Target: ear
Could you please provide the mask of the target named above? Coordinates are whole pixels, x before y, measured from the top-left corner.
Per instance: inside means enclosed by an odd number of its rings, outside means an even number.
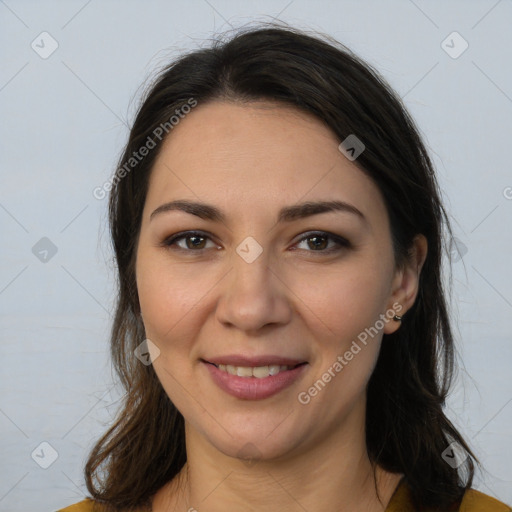
[[[419,291],[419,282],[421,270],[426,259],[428,249],[428,245],[425,235],[419,234],[414,237],[412,245],[409,251],[409,258],[404,268],[396,271],[391,288],[391,294],[388,300],[388,309],[395,310],[397,315],[402,316],[413,306]],[[397,330],[400,326],[400,322],[391,320],[390,322],[386,322],[384,329],[384,334],[391,334]]]

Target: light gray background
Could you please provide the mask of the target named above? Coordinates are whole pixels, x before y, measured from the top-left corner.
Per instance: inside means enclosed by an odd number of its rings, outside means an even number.
[[[460,326],[456,333],[463,363],[449,406],[451,418],[465,434],[486,468],[477,475],[475,487],[512,504],[512,421],[511,344],[512,276],[510,269],[512,201],[510,152],[512,129],[512,4],[511,0],[451,1],[347,1],[263,0],[256,4],[228,0],[152,1],[0,1],[0,115],[1,119],[0,184],[1,265],[0,272],[1,383],[0,414],[0,511],[51,511],[84,498],[82,471],[85,454],[113,417],[119,396],[112,383],[107,344],[114,294],[113,266],[106,228],[106,200],[96,200],[91,192],[112,174],[134,113],[133,101],[147,75],[182,50],[195,47],[216,32],[274,16],[298,27],[319,30],[335,37],[377,67],[402,97],[421,128],[436,165],[447,207],[452,216],[462,258],[454,266],[453,313]],[[470,46],[457,58],[450,57],[440,44],[456,30]],[[57,247],[57,253],[43,263],[32,252],[33,246],[45,236]],[[45,30],[58,42],[59,48],[45,60],[31,48],[32,41],[48,50],[51,40],[40,41]],[[40,461],[50,462],[51,451],[40,443],[49,442],[59,456],[48,469],[42,469],[30,456],[35,449]],[[462,40],[447,40],[453,54],[462,48]]]

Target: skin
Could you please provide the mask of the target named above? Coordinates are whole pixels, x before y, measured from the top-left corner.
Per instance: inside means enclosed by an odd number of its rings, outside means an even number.
[[[338,150],[339,139],[317,119],[292,108],[263,102],[240,104],[217,101],[198,105],[168,136],[151,174],[137,250],[137,285],[146,335],[161,351],[152,363],[164,390],[185,418],[188,461],[181,473],[154,496],[153,510],[244,511],[332,511],[364,510],[371,512],[384,510],[401,476],[376,468],[378,498],[364,439],[365,390],[378,356],[382,335],[394,332],[401,324],[391,319],[306,406],[298,401],[298,394],[309,389],[349,348],[358,335],[398,302],[402,316],[413,304],[418,292],[419,275],[427,253],[427,242],[421,234],[415,241],[410,261],[404,270],[395,269],[389,222],[384,202],[377,186]],[[235,353],[252,355],[271,354],[297,358],[309,362],[300,379],[276,395],[262,400],[242,400],[228,395],[214,384],[200,359]],[[278,209],[298,202],[341,199],[362,211],[368,223],[348,212],[328,212],[289,222],[276,223]],[[158,206],[176,199],[204,202],[218,207],[226,216],[226,222],[216,222],[175,210],[149,217]],[[251,264],[240,257],[235,248],[250,235],[264,250]],[[338,247],[333,239],[319,238],[320,250],[306,236],[312,231],[323,231],[346,238],[352,245],[328,254],[329,247]],[[172,235],[187,230],[200,230],[207,239],[199,239],[200,252],[185,238],[168,247],[162,243]],[[249,465],[238,453],[249,445],[254,459]]]

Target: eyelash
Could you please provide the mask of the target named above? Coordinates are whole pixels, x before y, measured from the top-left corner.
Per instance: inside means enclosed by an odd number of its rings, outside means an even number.
[[[325,254],[330,254],[341,251],[343,249],[347,249],[352,247],[349,241],[337,235],[328,232],[318,231],[316,232],[309,232],[296,243],[298,244],[307,240],[310,238],[317,237],[329,239],[336,243],[339,247],[333,247],[323,250],[307,250],[307,252]],[[162,242],[162,246],[170,248],[174,245],[175,246],[174,250],[185,252],[191,252],[200,254],[208,248],[196,249],[185,249],[175,245],[177,241],[195,236],[211,240],[210,236],[203,232],[197,231],[185,231],[173,235]]]

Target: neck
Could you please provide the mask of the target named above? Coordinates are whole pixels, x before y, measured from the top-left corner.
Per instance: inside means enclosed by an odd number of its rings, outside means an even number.
[[[180,511],[222,512],[226,510],[259,511],[279,510],[318,512],[328,510],[340,512],[352,512],[357,509],[369,512],[383,512],[399,482],[401,475],[390,473],[378,467],[373,468],[367,454],[363,429],[348,429],[351,435],[343,435],[339,432],[326,437],[324,441],[298,453],[270,460],[257,460],[250,462],[227,456],[213,447],[202,435],[187,425],[187,463],[176,477],[158,493],[153,503],[153,510]]]

